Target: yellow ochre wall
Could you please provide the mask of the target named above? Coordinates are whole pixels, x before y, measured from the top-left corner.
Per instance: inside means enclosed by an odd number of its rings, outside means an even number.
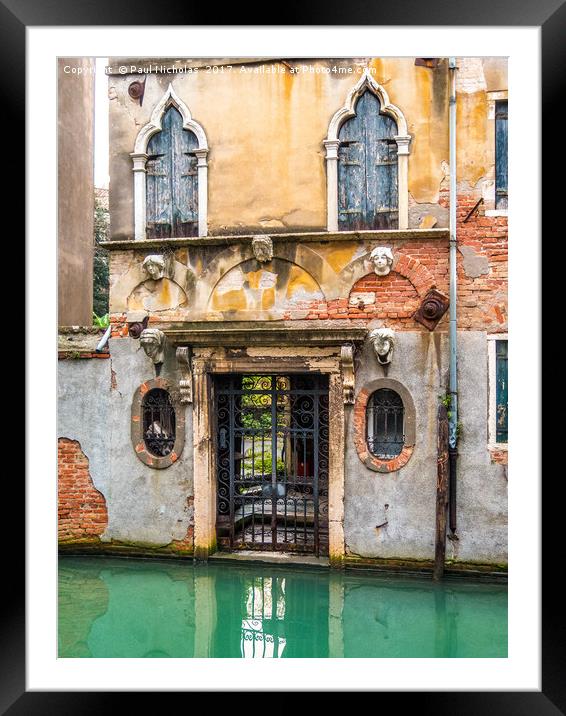
[[[415,65],[415,58],[377,58],[352,60],[321,59],[249,62],[234,62],[231,71],[206,72],[204,59],[190,61],[197,70],[186,74],[162,73],[109,75],[110,119],[110,187],[111,239],[133,239],[133,181],[131,156],[136,137],[170,83],[204,129],[209,142],[208,234],[304,231],[326,229],[326,169],[324,141],[330,120],[367,67],[404,114],[412,140],[408,159],[410,227],[447,226],[448,219],[445,207],[438,207],[439,193],[448,186],[448,60],[442,59],[434,69]],[[467,193],[482,193],[482,181],[493,179],[493,122],[488,110],[488,92],[504,92],[507,88],[507,64],[505,58],[458,58],[458,181]],[[142,106],[128,95],[128,86],[136,79],[146,80]],[[319,71],[332,68],[352,68],[351,74]],[[292,73],[290,69],[306,65],[319,70]],[[150,64],[147,60],[130,61],[141,67]],[[434,215],[432,225],[426,215]]]

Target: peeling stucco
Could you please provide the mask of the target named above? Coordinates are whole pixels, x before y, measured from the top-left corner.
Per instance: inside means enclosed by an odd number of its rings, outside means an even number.
[[[476,278],[480,276],[489,274],[489,261],[487,257],[476,253],[472,247],[470,246],[459,244],[458,249],[463,257],[463,268],[466,275],[470,278]]]

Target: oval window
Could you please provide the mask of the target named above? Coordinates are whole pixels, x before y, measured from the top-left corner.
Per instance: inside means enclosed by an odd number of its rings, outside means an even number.
[[[402,399],[398,393],[390,389],[379,389],[370,396],[366,410],[366,440],[369,451],[374,456],[384,460],[388,460],[397,457],[403,449],[405,440],[404,431],[404,405]]]
[[[148,391],[145,395],[142,402],[143,437],[146,448],[151,454],[157,457],[164,457],[172,453],[176,435],[176,427],[175,412],[168,392],[164,389],[156,388]]]

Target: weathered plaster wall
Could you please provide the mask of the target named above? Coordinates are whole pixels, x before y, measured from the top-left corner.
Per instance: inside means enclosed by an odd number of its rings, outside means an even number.
[[[323,141],[327,135],[329,122],[366,66],[389,94],[390,101],[403,111],[412,137],[409,160],[410,227],[448,226],[447,210],[439,202],[440,193],[448,182],[448,72],[446,59],[440,60],[436,68],[415,66],[413,58],[376,58],[353,60],[312,59],[305,63],[273,61],[242,65],[212,75],[202,67],[190,74],[147,73],[142,106],[128,95],[128,85],[141,77],[134,74],[109,76],[111,149],[110,174],[111,237],[118,240],[133,237],[133,183],[131,154],[138,131],[148,122],[152,111],[165,92],[170,81],[179,97],[188,105],[192,115],[204,128],[209,144],[208,226],[210,234],[237,233],[252,229],[270,232],[326,228],[326,166]],[[487,114],[488,92],[506,90],[506,58],[459,58],[458,181],[464,187],[475,187],[484,178],[493,179],[492,123]],[[318,72],[290,72],[304,64],[317,68]],[[350,74],[325,71],[331,68],[352,69]]]
[[[143,464],[137,457],[130,438],[130,417],[133,394],[140,383],[155,376],[154,368],[137,341],[129,338],[111,342],[111,358],[107,360],[65,360],[59,362],[59,396],[58,435],[79,442],[89,462],[90,475],[94,486],[104,497],[108,512],[108,523],[100,538],[101,542],[131,544],[182,553],[192,552],[193,513],[192,450],[192,412],[190,408],[176,407],[186,410],[186,443],[178,461],[166,469],[154,470]],[[161,375],[165,377],[172,375],[177,379],[174,352],[168,356]]]
[[[110,279],[110,309],[114,323],[124,322],[128,312],[144,309],[155,322],[217,320],[273,320],[367,318],[378,317],[389,320],[396,326],[418,330],[423,327],[411,317],[427,290],[434,286],[446,294],[448,290],[448,240],[443,236],[415,237],[407,239],[371,239],[334,242],[302,242],[278,240],[274,242],[274,259],[262,264],[253,257],[250,239],[243,239],[226,246],[191,246],[175,253],[174,281],[166,278],[156,281],[149,280],[141,268],[145,256],[160,249],[113,250],[111,254]],[[390,276],[377,279],[370,257],[371,249],[384,243],[393,250],[394,264]],[[349,301],[352,293],[373,293],[373,300],[360,309],[358,303]]]
[[[58,322],[59,326],[80,325],[91,325],[93,304],[92,281],[93,270],[92,259],[94,207],[94,58],[58,58],[58,131],[57,140],[58,162],[58,223]],[[71,67],[81,70],[81,74],[65,72],[65,67]]]
[[[393,360],[386,377],[400,381],[411,393],[416,409],[416,441],[412,457],[399,471],[389,474],[375,472],[365,467],[358,457],[353,438],[353,407],[347,409],[346,447],[345,526],[346,555],[365,558],[430,560],[434,558],[436,495],[436,420],[439,397],[445,393],[448,364],[448,341],[446,333],[420,334],[413,332],[398,332]],[[447,558],[466,562],[495,563],[507,561],[507,490],[506,467],[492,463],[487,448],[487,342],[484,332],[471,332],[460,335],[460,416],[462,436],[459,442],[458,481],[458,541],[447,540]],[[368,383],[385,375],[366,344],[357,359],[356,394]]]
[[[458,528],[459,542],[447,542],[447,558],[507,563],[507,498],[508,478],[507,465],[494,462],[487,448],[488,363],[486,334],[482,332],[459,332],[458,337],[459,364],[458,368],[459,384],[459,419],[462,423],[462,436],[458,444]]]

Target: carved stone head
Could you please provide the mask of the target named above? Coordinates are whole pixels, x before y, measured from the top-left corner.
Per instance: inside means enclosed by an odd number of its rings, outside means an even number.
[[[375,247],[370,254],[370,259],[374,266],[375,273],[379,276],[384,276],[390,273],[393,262],[393,257],[392,250],[388,247]]]
[[[161,255],[148,255],[144,260],[142,266],[143,269],[150,279],[155,280],[162,279],[165,275],[166,269],[165,258]]]
[[[160,330],[155,328],[147,328],[142,331],[139,341],[147,356],[152,360],[154,364],[158,364],[163,363],[164,359],[165,342],[166,338],[164,333]]]
[[[255,258],[260,262],[270,262],[273,258],[273,245],[271,237],[264,235],[259,235],[252,238],[252,250]]]
[[[392,329],[386,328],[378,328],[371,331],[369,335],[369,339],[372,345],[378,361],[382,365],[387,365],[391,363],[394,345],[394,333]]]

